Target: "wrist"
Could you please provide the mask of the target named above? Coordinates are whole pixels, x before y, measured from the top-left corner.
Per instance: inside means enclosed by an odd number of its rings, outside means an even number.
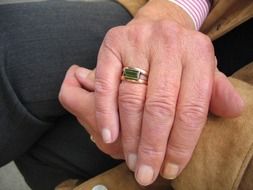
[[[191,17],[180,7],[174,3],[167,0],[150,0],[149,2],[138,11],[133,20],[134,21],[150,20],[153,21],[166,20],[170,20],[176,22],[186,28],[194,30],[195,26],[193,21]]]
[[[174,3],[184,10],[191,18],[194,23],[195,27],[195,29],[199,30],[208,14],[211,6],[211,0],[167,0]]]

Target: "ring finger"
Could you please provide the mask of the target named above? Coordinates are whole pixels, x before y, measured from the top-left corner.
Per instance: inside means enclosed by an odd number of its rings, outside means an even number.
[[[143,109],[145,100],[146,90],[146,84],[142,84],[141,82],[144,82],[148,79],[143,72],[132,66],[135,62],[142,63],[142,69],[147,70],[148,61],[143,57],[141,57],[139,53],[134,53],[132,57],[134,57],[134,61],[130,59],[127,60],[129,67],[125,67],[122,77],[122,81],[119,88],[119,109],[122,134],[122,142],[125,158],[128,166],[130,170],[134,171],[136,163],[138,146],[141,129],[142,121]],[[138,80],[138,75],[141,79],[140,83],[135,80]]]

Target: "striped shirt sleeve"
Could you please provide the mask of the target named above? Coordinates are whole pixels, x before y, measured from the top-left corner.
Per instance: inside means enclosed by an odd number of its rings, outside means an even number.
[[[209,12],[211,5],[211,0],[169,0],[169,1],[174,3],[181,7],[182,9],[186,11],[186,13],[190,16],[194,23],[196,29],[199,30],[201,26],[206,18]]]

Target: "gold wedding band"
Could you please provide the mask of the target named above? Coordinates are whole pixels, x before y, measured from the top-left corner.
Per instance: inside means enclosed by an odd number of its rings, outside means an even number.
[[[145,71],[139,68],[131,67],[124,67],[123,70],[121,78],[121,80],[123,80],[135,83],[143,84],[147,84],[148,78],[148,73]]]

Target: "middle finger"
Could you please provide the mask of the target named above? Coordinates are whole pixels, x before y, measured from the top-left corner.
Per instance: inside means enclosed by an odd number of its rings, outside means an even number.
[[[180,63],[180,58],[176,56],[177,44],[173,44],[172,48],[161,48],[158,54],[157,52],[151,61],[150,67],[149,80],[143,117],[141,137],[139,145],[137,166],[136,167],[136,178],[139,183],[143,185],[149,185],[155,180],[159,173],[165,154],[167,142],[172,124],[173,124],[177,99],[179,91],[182,67]]]

